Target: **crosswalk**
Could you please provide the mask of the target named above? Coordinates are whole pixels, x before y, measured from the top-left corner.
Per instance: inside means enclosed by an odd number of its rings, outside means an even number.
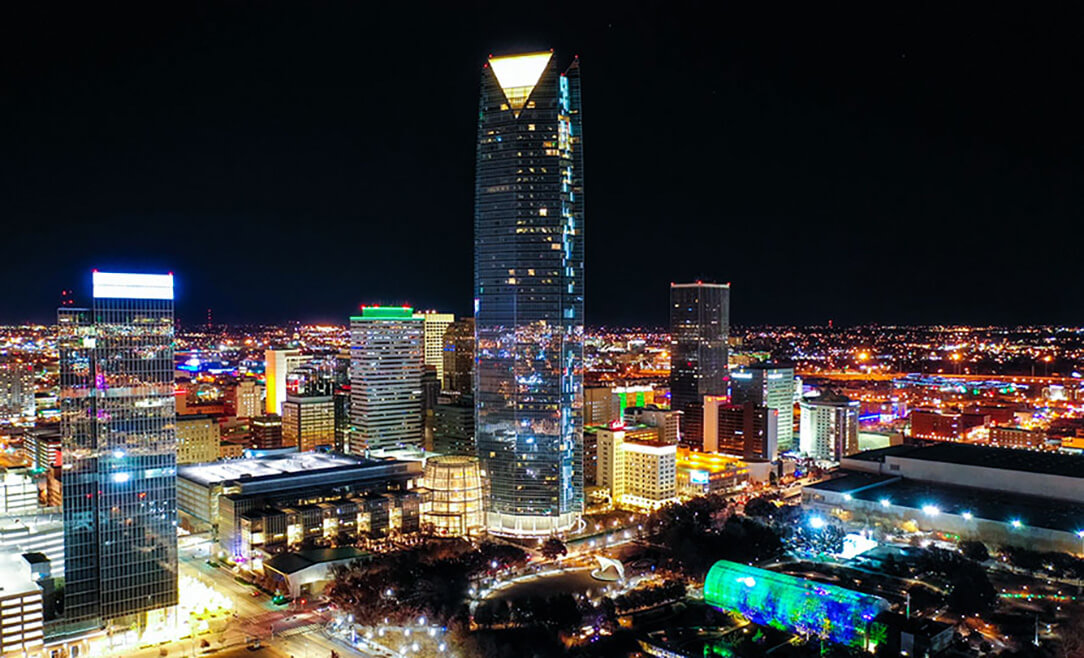
[[[314,623],[295,627],[277,633],[278,636],[284,638],[316,631],[322,628],[321,624]]]

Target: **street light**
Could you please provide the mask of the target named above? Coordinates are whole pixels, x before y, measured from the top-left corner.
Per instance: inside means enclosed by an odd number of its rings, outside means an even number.
[[[882,498],[880,501],[880,505],[883,507],[889,507],[891,503],[889,499],[887,498]]]
[[[1014,519],[1010,521],[1013,528],[1017,529],[1021,528],[1023,524],[1021,520],[1019,519]]]
[[[922,507],[922,511],[929,516],[935,516],[940,513],[940,509],[936,506],[931,504],[927,504]]]
[[[818,516],[814,516],[809,519],[809,525],[814,529],[822,529],[825,525],[825,521],[822,517]]]
[[[962,517],[966,520],[970,521],[973,517],[973,514],[969,511],[965,511],[962,513]]]

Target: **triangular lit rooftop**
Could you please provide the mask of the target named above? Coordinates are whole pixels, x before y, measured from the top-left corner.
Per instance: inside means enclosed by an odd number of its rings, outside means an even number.
[[[519,112],[523,107],[553,55],[552,51],[494,57],[490,56],[489,63],[502,89],[510,107],[518,117]]]

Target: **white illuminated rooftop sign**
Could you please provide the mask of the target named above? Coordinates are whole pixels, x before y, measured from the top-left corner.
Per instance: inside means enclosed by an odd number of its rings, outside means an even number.
[[[518,115],[518,111],[522,109],[553,55],[551,51],[510,56],[490,58],[489,63],[511,107]]]
[[[151,274],[109,273],[94,271],[93,276],[93,298],[159,299],[164,300],[174,300],[173,274]]]

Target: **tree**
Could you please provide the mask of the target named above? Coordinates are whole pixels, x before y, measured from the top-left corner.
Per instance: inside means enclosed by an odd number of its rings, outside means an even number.
[[[745,505],[745,515],[753,517],[759,517],[766,518],[771,517],[776,510],[776,506],[763,496],[759,496],[748,501]]]
[[[969,541],[962,541],[959,545],[961,553],[966,557],[977,562],[986,562],[990,557],[988,550],[985,544],[979,541]]]
[[[966,614],[977,614],[989,611],[996,605],[998,599],[997,594],[986,573],[983,569],[973,562],[963,564],[951,576],[951,588],[947,601],[950,608],[959,613]]]
[[[540,550],[542,554],[546,559],[553,560],[563,556],[567,555],[568,551],[567,546],[559,538],[551,537],[544,542]]]

